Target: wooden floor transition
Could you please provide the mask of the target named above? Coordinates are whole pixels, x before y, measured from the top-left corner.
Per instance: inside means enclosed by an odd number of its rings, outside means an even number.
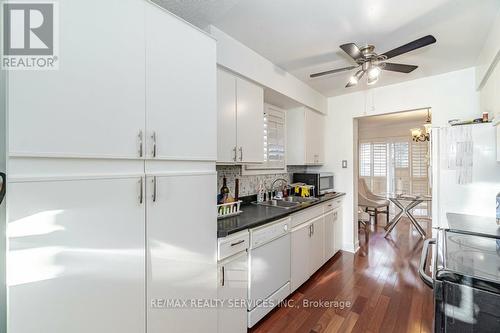
[[[249,331],[253,333],[286,332],[286,333],[297,332],[318,333],[323,332],[394,332],[398,333],[409,332],[433,332],[433,298],[431,289],[424,285],[418,275],[418,264],[423,242],[407,220],[400,222],[389,237],[385,240],[383,227],[369,227],[359,232],[360,248],[356,255],[346,252],[339,253],[327,263],[307,282],[288,298],[294,306],[290,307],[281,306],[273,311]],[[303,300],[350,301],[352,306],[343,308],[325,307],[306,308],[302,306]],[[421,224],[425,230],[429,230],[429,222]]]

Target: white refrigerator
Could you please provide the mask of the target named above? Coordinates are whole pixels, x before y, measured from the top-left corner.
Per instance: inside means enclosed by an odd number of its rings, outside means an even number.
[[[432,193],[433,197],[432,210],[433,227],[447,228],[448,224],[445,215],[449,212],[489,217],[496,217],[496,197],[500,190],[500,162],[497,162],[497,129],[490,123],[437,128],[432,128]],[[465,152],[457,153],[456,148],[465,148]]]

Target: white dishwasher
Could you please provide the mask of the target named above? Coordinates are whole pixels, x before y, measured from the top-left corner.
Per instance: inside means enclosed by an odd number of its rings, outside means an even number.
[[[250,301],[248,304],[248,328],[254,325],[290,294],[290,218],[286,218],[267,225],[250,230],[249,271],[249,284],[248,297]]]

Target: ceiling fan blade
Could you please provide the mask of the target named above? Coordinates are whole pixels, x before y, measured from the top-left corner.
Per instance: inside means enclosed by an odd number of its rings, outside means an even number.
[[[403,64],[393,63],[385,63],[385,66],[381,69],[385,70],[404,73],[409,73],[418,68],[418,66],[412,65]]]
[[[383,54],[384,55],[389,59],[397,56],[411,51],[428,45],[436,42],[436,40],[432,35],[428,35],[426,36],[418,39],[399,47],[389,51]]]
[[[359,66],[351,66],[347,67],[338,69],[330,70],[322,72],[311,74],[310,77],[313,78],[330,74],[351,70],[356,68]]]
[[[350,57],[356,61],[361,58],[363,57],[363,56],[359,48],[356,44],[352,43],[348,43],[346,44],[340,45],[340,48],[347,53]]]

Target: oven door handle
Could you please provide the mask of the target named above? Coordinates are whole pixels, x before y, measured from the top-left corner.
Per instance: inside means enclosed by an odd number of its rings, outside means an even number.
[[[423,248],[421,255],[419,266],[419,273],[420,277],[425,284],[432,288],[434,287],[434,282],[433,278],[425,273],[425,268],[427,259],[428,251],[430,247],[431,244],[436,244],[436,239],[432,238],[433,239],[428,239],[424,241]]]
[[[2,203],[6,193],[6,188],[7,184],[6,179],[6,174],[1,172],[0,173],[1,180],[0,187],[0,204]]]

